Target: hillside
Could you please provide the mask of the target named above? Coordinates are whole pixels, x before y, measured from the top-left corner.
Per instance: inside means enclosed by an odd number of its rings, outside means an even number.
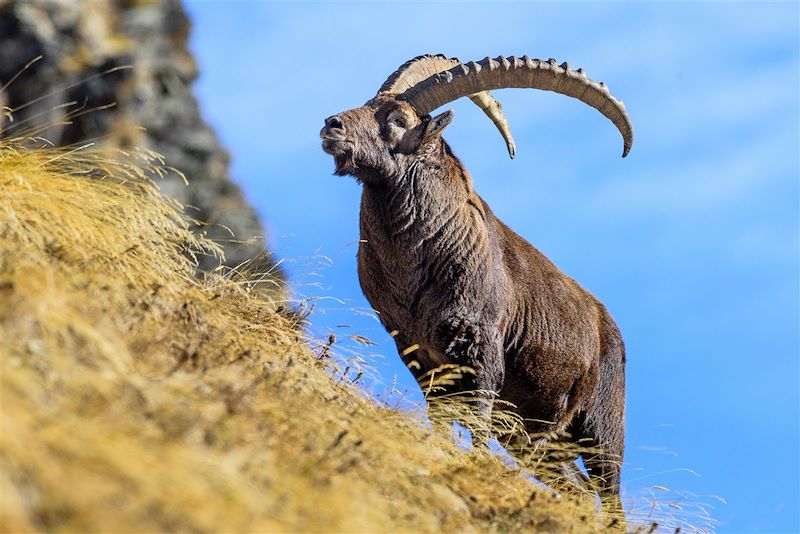
[[[198,282],[192,255],[202,252],[220,253],[217,245],[193,235],[177,204],[164,199],[145,175],[164,172],[153,154],[137,153],[113,161],[98,153],[33,146],[24,147],[9,142],[0,147],[0,409],[0,529],[4,532],[56,531],[327,532],[471,532],[550,531],[589,532],[603,529],[590,504],[557,497],[491,454],[470,452],[453,445],[446,433],[433,431],[415,414],[393,411],[368,398],[338,368],[347,362],[312,350],[301,334],[297,315],[284,312],[281,303],[263,300],[243,275],[219,270]]]

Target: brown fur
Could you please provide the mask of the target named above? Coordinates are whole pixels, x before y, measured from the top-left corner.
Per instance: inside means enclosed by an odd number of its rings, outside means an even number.
[[[434,118],[418,116],[407,103],[383,94],[360,107],[327,119],[321,134],[324,149],[335,157],[337,175],[351,174],[363,183],[360,220],[361,242],[358,255],[358,270],[362,289],[388,331],[398,330],[396,340],[399,351],[418,343],[419,350],[403,356],[404,361],[416,360],[421,368],[411,368],[417,377],[442,364],[468,365],[476,371],[459,384],[460,391],[485,390],[515,405],[531,433],[553,432],[596,445],[606,453],[583,457],[595,487],[609,504],[619,508],[619,481],[624,442],[624,348],[620,333],[604,306],[527,242],[499,220],[473,188],[472,178],[439,135],[452,116],[451,111]]]

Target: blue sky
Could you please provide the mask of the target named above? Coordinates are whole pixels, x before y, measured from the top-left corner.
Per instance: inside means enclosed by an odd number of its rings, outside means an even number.
[[[656,484],[687,492],[686,501],[710,503],[723,532],[798,532],[798,520],[798,404],[798,292],[798,5],[794,3],[451,3],[425,4],[188,2],[195,30],[191,42],[202,72],[197,87],[203,111],[232,154],[232,173],[265,221],[271,241],[299,294],[323,299],[313,317],[314,333],[364,334],[375,341],[373,361],[388,384],[395,374],[410,398],[420,398],[386,334],[371,316],[358,285],[355,260],[360,189],[351,179],[332,176],[333,162],[319,147],[318,132],[325,116],[363,104],[399,64],[421,53],[440,52],[466,60],[504,53],[565,60],[603,81],[625,102],[637,134],[631,155],[623,161],[619,133],[600,114],[577,101],[556,94],[526,90],[498,91],[519,147],[517,159],[509,160],[497,131],[468,100],[451,104],[457,116],[445,135],[474,178],[477,189],[497,215],[604,302],[620,324],[628,350],[628,423],[625,491],[629,499],[644,498]],[[319,254],[330,258],[330,266],[316,265]],[[681,497],[673,490],[663,501]]]

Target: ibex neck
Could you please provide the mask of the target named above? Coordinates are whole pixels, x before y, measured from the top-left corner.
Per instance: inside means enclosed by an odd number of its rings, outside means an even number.
[[[466,207],[472,192],[468,177],[459,163],[454,158],[443,165],[415,164],[403,175],[379,185],[365,185],[362,200],[362,233],[364,223],[375,229],[380,226],[388,238],[395,240],[404,240],[409,237],[415,242],[429,234],[437,232],[443,225],[454,222]]]
[[[359,275],[364,293],[373,306],[380,311],[383,323],[393,328],[419,318],[424,322],[427,313],[434,313],[436,299],[446,291],[456,291],[460,288],[473,288],[475,280],[489,279],[479,274],[491,264],[489,226],[486,222],[487,213],[480,198],[469,190],[469,179],[460,164],[453,168],[434,167],[412,169],[398,182],[387,188],[364,187],[360,216],[361,240],[359,247]]]

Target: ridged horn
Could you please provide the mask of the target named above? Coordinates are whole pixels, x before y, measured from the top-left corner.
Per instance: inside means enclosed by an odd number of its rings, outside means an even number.
[[[633,128],[622,101],[616,99],[602,82],[596,82],[588,78],[581,69],[572,70],[566,62],[560,65],[552,58],[547,61],[530,58],[526,55],[521,58],[500,56],[494,59],[488,57],[478,62],[463,63],[433,75],[398,96],[405,100],[421,115],[427,114],[439,107],[460,97],[491,90],[507,88],[531,88],[551,91],[576,98],[596,109],[611,121],[621,133],[624,143],[622,158],[628,155],[633,142]]]
[[[449,58],[440,54],[435,55],[422,55],[409,60],[392,73],[382,85],[378,94],[401,94],[411,89],[421,82],[437,74],[462,64],[457,58]],[[488,91],[481,91],[474,94],[464,95],[469,97],[493,122],[505,140],[510,157],[514,158],[516,151],[515,143],[507,121],[502,111],[502,107]]]

